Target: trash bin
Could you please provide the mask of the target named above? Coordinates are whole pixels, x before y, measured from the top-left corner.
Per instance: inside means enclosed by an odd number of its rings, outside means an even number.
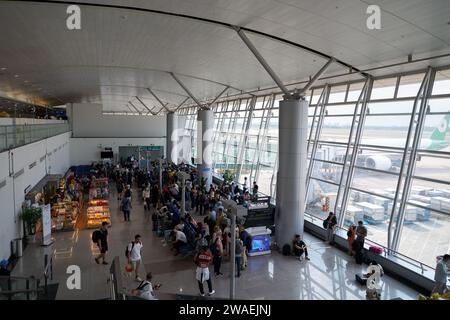
[[[16,238],[18,239],[13,239],[11,242],[11,254],[15,256],[16,257],[22,257],[23,251],[23,247],[22,238]]]

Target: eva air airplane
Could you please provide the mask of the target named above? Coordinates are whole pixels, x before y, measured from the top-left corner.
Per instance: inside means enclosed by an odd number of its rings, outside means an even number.
[[[442,118],[438,127],[434,129],[429,138],[422,138],[419,147],[420,150],[437,151],[450,147],[450,139],[447,139],[447,134],[450,128],[450,114],[448,114]],[[358,164],[368,168],[383,170],[389,170],[393,166],[393,162],[400,159],[399,154],[397,153],[374,153],[369,151],[365,152],[358,156]],[[405,139],[373,139],[369,138],[361,140],[361,144],[365,145],[365,144],[369,145],[393,147],[399,147],[404,148],[405,144]]]

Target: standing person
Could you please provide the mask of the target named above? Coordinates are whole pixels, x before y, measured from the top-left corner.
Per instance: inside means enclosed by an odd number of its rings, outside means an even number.
[[[306,261],[311,259],[308,257],[308,253],[306,244],[305,243],[301,238],[299,234],[296,234],[293,241],[293,254],[296,256],[298,256],[300,261],[302,260],[302,256],[304,252],[305,256]]]
[[[203,284],[206,280],[208,287],[209,291],[209,295],[213,295],[216,291],[212,289],[212,284],[210,276],[209,267],[210,264],[213,259],[212,255],[210,251],[207,246],[203,246],[198,254],[194,257],[194,261],[197,265],[196,274],[196,278],[198,282],[200,293],[201,296],[205,296]]]
[[[244,177],[243,192],[244,194],[248,189],[248,184],[247,177]]]
[[[118,201],[121,201],[122,200],[122,196],[123,190],[124,189],[122,181],[121,182],[120,177],[117,181],[116,187],[118,196]]]
[[[108,250],[108,244],[107,240],[108,234],[107,228],[108,224],[105,220],[101,226],[99,230],[94,231],[93,235],[92,236],[92,240],[96,243],[99,248],[100,252],[100,255],[95,258],[95,262],[99,265],[101,259],[103,260],[102,264],[107,265],[108,263],[105,259],[106,254]]]
[[[242,255],[242,268],[243,270],[247,267],[248,263],[247,253],[251,248],[251,238],[250,234],[246,231],[243,225],[240,225],[239,228],[240,233],[239,236],[240,240],[242,240],[244,248]]]
[[[236,234],[235,253],[235,261],[237,272],[237,277],[240,277],[241,269],[241,260],[243,253],[244,249],[242,240],[239,239],[239,236],[238,231],[234,231],[238,234]]]
[[[124,197],[129,198],[131,198],[132,194],[131,186],[129,183],[126,187],[124,195]]]
[[[363,249],[365,239],[367,236],[367,228],[363,226],[363,221],[358,221],[358,225],[356,229],[356,241],[360,242]]]
[[[353,256],[353,249],[352,244],[353,246],[353,241],[355,240],[356,236],[356,227],[353,223],[349,228],[347,232],[348,250],[349,250],[348,253],[350,256]]]
[[[449,276],[449,268],[448,264],[450,263],[450,256],[449,254],[445,254],[439,261],[436,266],[436,268],[434,280],[435,280],[435,285],[432,291],[432,294],[435,293],[443,294],[446,289],[447,276]]]
[[[139,268],[142,261],[142,250],[143,246],[141,241],[141,237],[138,233],[136,236],[135,234],[135,240],[128,244],[127,249],[127,253],[128,263],[132,265],[133,269],[135,272],[135,277],[136,281],[142,281],[138,274],[139,274]]]
[[[329,215],[326,220],[327,222],[327,242],[332,245],[334,244],[334,234],[337,224],[337,219],[334,213],[330,211]]]
[[[258,200],[258,190],[259,188],[256,182],[257,181],[254,181],[253,186],[252,193],[253,201],[257,202],[256,201]]]
[[[149,211],[150,211],[151,206],[151,193],[150,186],[148,185],[143,189],[142,194],[142,198],[144,202],[144,210]]]
[[[367,230],[363,225],[363,221],[358,221],[358,225],[356,229],[356,238],[353,242],[352,244],[352,248],[355,252],[355,260],[357,264],[362,264],[364,259],[364,257],[363,253],[365,237],[367,236]]]
[[[213,257],[214,271],[216,276],[223,275],[220,271],[222,260],[223,252],[223,248],[221,236],[217,236],[213,241],[213,242],[211,246],[211,251],[213,255]]]
[[[122,200],[121,207],[122,212],[123,210],[124,217],[124,221],[130,221],[130,212],[132,208],[131,201],[131,197],[124,197]]]

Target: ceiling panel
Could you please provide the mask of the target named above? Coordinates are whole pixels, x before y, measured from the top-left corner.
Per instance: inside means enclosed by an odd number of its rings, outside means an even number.
[[[149,96],[145,88],[152,87],[160,98],[174,106],[181,102],[186,94],[167,72],[175,72],[199,100],[214,98],[227,85],[231,86],[233,93],[275,86],[272,80],[232,29],[190,19],[130,10],[82,6],[82,30],[70,31],[65,27],[67,5],[24,2],[0,2],[0,28],[7,31],[0,34],[0,95],[39,100],[54,105],[69,102],[130,98],[138,95]],[[361,1],[357,0],[176,0],[94,1],[84,0],[83,2],[144,8],[183,14],[239,25],[292,41],[332,56],[361,69],[391,62],[404,61],[409,53],[419,57],[434,52],[449,52],[450,34],[450,1],[434,0]],[[309,79],[325,62],[324,58],[274,40],[248,33],[248,36],[283,81],[290,83]],[[382,30],[369,30],[366,26],[366,9],[369,4],[378,4],[382,10]],[[333,63],[326,75],[339,74],[349,69]],[[406,70],[420,66],[416,64],[376,71],[374,75],[393,70]],[[443,64],[447,59],[442,59],[430,64]]]

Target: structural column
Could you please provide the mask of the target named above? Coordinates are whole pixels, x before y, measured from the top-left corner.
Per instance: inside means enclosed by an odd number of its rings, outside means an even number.
[[[169,163],[172,162],[176,164],[178,163],[178,143],[179,139],[178,120],[178,115],[172,112],[169,112],[166,117],[167,124],[166,128],[167,132],[166,137],[166,157]]]
[[[205,185],[207,190],[209,190],[209,187],[212,182],[212,156],[213,144],[212,140],[213,132],[214,120],[213,111],[208,109],[203,109],[198,111],[197,124],[197,167],[200,179],[202,176],[205,181]]]
[[[292,98],[285,99],[279,102],[279,161],[277,179],[277,197],[276,201],[277,205],[276,218],[276,240],[280,249],[286,244],[292,245],[292,240],[295,234],[303,235],[306,186],[307,158],[308,118],[308,102],[302,98]]]

